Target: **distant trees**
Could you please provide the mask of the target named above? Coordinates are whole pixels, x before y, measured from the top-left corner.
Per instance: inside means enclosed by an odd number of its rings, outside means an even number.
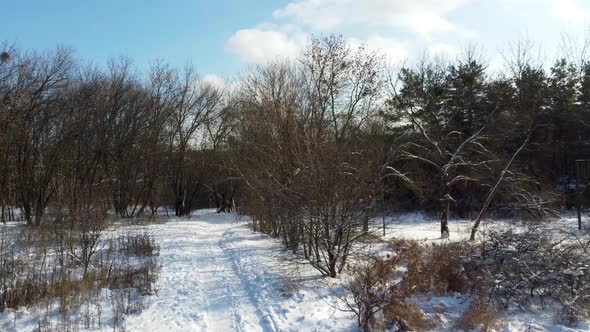
[[[170,161],[172,165],[171,176],[175,199],[175,210],[176,216],[187,216],[193,209],[193,201],[203,183],[202,175],[194,171],[200,169],[195,165],[191,165],[186,161],[190,159],[188,155],[197,140],[202,138],[197,136],[200,130],[205,130],[206,123],[211,120],[221,103],[222,95],[218,89],[209,83],[199,82],[193,70],[189,68],[183,73],[174,79],[174,86],[175,99],[172,105],[171,120],[171,134],[169,144]]]
[[[45,55],[31,53],[16,55],[1,65],[11,67],[3,79],[4,89],[2,99],[3,118],[9,119],[6,133],[9,161],[9,167],[13,168],[12,179],[15,190],[16,203],[22,208],[27,224],[38,224],[42,223],[45,208],[56,191],[56,181],[60,171],[65,144],[72,135],[70,130],[71,120],[67,112],[62,112],[66,99],[66,92],[69,86],[73,68],[73,60],[69,49],[59,48]]]
[[[4,126],[0,136],[0,175],[2,219],[14,218],[14,208],[19,208],[28,224],[40,225],[51,208],[63,209],[71,213],[78,213],[86,209],[111,209],[121,217],[137,217],[173,200],[179,216],[188,215],[195,206],[196,191],[203,180],[200,174],[204,172],[201,156],[194,152],[209,148],[200,142],[209,139],[205,126],[220,110],[222,94],[219,89],[200,81],[197,75],[190,69],[182,73],[157,63],[146,78],[134,73],[129,59],[121,58],[109,61],[105,71],[81,65],[67,48],[59,48],[46,53],[22,52],[6,46],[7,51],[0,64],[0,118]]]
[[[479,211],[475,224],[480,224],[483,214],[496,196],[493,208],[511,213],[525,212],[537,217],[554,212],[558,204],[553,193],[559,186],[573,181],[574,160],[590,153],[589,144],[590,134],[582,125],[589,112],[583,107],[585,95],[583,80],[584,70],[565,59],[559,59],[548,73],[531,59],[531,45],[522,42],[515,49],[515,54],[508,61],[508,73],[486,76],[485,66],[471,51],[451,64],[425,60],[414,67],[402,68],[397,79],[392,81],[384,119],[388,124],[397,144],[392,150],[388,167],[389,175],[399,178],[408,190],[426,202],[440,203],[441,234],[444,238],[448,234],[447,221],[450,202],[460,210]]]

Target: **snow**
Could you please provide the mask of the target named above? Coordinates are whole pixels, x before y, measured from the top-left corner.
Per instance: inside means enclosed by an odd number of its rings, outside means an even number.
[[[159,292],[152,300],[148,309],[137,315],[127,317],[125,325],[127,331],[335,331],[357,331],[355,321],[348,313],[338,310],[335,296],[324,280],[313,277],[317,273],[296,261],[291,261],[289,255],[278,242],[268,237],[251,231],[245,219],[241,220],[234,214],[218,214],[211,210],[198,211],[189,219],[176,219],[164,224],[148,226],[160,245],[161,269],[158,286]],[[291,282],[296,284],[297,291],[290,297],[283,296],[281,288]]]
[[[284,273],[277,255],[283,251],[280,244],[269,238],[251,231],[245,221],[238,221],[235,214],[218,214],[211,210],[199,211],[189,219],[173,219],[169,222],[144,226],[123,226],[119,224],[117,228],[140,229],[146,228],[156,239],[160,246],[160,257],[161,269],[157,285],[158,293],[147,300],[147,308],[140,313],[126,316],[123,326],[126,331],[279,331],[313,330],[332,331],[344,330],[355,325],[353,321],[335,308],[325,307],[316,310],[318,303],[324,304],[321,294],[313,290],[302,289],[290,298],[284,297],[279,290],[285,283]],[[16,311],[6,310],[0,317],[0,330],[15,331],[32,331],[37,329],[39,317],[43,315],[41,307]],[[112,316],[109,303],[104,303],[102,317]],[[94,330],[113,331],[112,326],[105,325]]]
[[[354,321],[346,314],[326,304],[322,296],[330,295],[312,287],[304,288],[288,299],[279,290],[284,284],[283,272],[289,272],[282,267],[280,255],[285,255],[280,244],[265,236],[252,232],[245,221],[239,220],[235,214],[218,214],[211,210],[203,210],[188,219],[174,220],[165,224],[149,226],[160,245],[161,269],[158,295],[153,300],[149,308],[138,315],[127,317],[126,330],[132,331],[336,331],[354,329]]]
[[[174,218],[165,223],[136,226],[120,226],[130,230],[137,229],[151,233],[159,243],[161,269],[156,287],[159,292],[145,300],[146,308],[141,312],[127,315],[121,325],[127,331],[359,331],[354,318],[350,313],[340,310],[337,293],[342,290],[339,279],[319,278],[317,272],[285,250],[278,241],[249,229],[247,219],[233,214],[217,213],[213,210],[199,210],[189,218]],[[388,218],[386,239],[397,237],[429,241],[441,241],[438,221],[425,215],[415,213]],[[455,294],[441,297],[421,295],[414,298],[426,314],[439,316],[437,331],[452,331],[454,321],[469,304],[470,297]],[[531,329],[537,331],[589,331],[590,327],[587,322],[576,330],[555,324],[555,313],[546,310],[532,313],[513,312],[502,317],[504,323],[500,331],[519,331]],[[31,331],[37,329],[38,321],[31,318],[32,310],[8,311],[0,315],[0,329],[10,331]],[[467,220],[450,221],[452,241],[466,239],[470,225]],[[509,222],[497,221],[483,227],[506,227]],[[381,219],[375,219],[375,234],[380,234]],[[97,331],[113,331],[113,327],[104,323]],[[565,219],[564,224],[575,226],[575,220]],[[110,314],[108,310],[102,313],[105,317]]]
[[[434,216],[430,216],[423,212],[413,212],[409,213],[403,213],[394,215],[390,215],[385,218],[386,232],[384,239],[400,238],[428,243],[438,243],[468,241],[473,223],[473,219],[466,219],[454,218],[449,220],[450,237],[442,240],[440,230],[440,221]],[[496,219],[484,218],[478,229],[478,235],[484,234],[491,231],[498,231],[510,229],[516,232],[521,232],[532,226],[537,227],[541,227],[551,233],[559,236],[566,235],[570,235],[577,232],[578,227],[577,218],[573,213],[566,213],[562,218],[546,223],[536,223],[530,220]],[[372,230],[375,234],[382,235],[383,220],[380,217],[373,219]],[[590,218],[585,216],[583,222],[587,228],[590,223]]]

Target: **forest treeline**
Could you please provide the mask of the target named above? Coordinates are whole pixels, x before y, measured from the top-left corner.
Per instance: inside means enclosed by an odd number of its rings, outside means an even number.
[[[342,36],[314,37],[296,61],[277,60],[250,70],[226,87],[204,82],[190,66],[180,69],[156,62],[147,73],[139,73],[126,58],[112,59],[105,68],[85,65],[66,47],[46,52],[24,51],[5,44],[0,63],[0,214],[3,222],[19,215],[31,226],[51,221],[54,215],[100,208],[126,218],[150,215],[160,207],[170,208],[176,216],[188,216],[195,208],[212,206],[225,213],[236,209],[254,218],[253,228],[281,239],[289,249],[301,254],[325,275],[334,276],[343,268],[353,243],[368,230],[368,220],[380,213],[404,210],[426,210],[441,215],[441,235],[448,236],[448,217],[452,215],[480,220],[488,213],[541,218],[576,204],[576,159],[590,159],[590,62],[583,52],[566,52],[548,67],[536,59],[533,45],[522,41],[506,56],[504,70],[490,72],[483,57],[470,48],[453,60],[421,58],[392,71],[381,54],[363,47],[351,47]]]

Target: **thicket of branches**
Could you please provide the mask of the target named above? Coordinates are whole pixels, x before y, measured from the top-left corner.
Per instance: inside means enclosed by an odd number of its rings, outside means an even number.
[[[485,234],[485,241],[477,243],[457,242],[443,244],[425,245],[415,241],[393,240],[388,244],[393,253],[385,255],[366,254],[349,270],[348,279],[343,285],[347,292],[339,298],[344,310],[352,312],[356,316],[358,324],[366,331],[382,330],[395,327],[400,331],[427,330],[442,323],[429,314],[438,310],[422,310],[419,305],[420,296],[442,296],[460,293],[470,305],[455,322],[455,330],[491,330],[499,325],[500,313],[507,310],[534,310],[538,308],[551,308],[557,322],[573,327],[590,316],[589,258],[588,253],[590,238],[588,232],[576,234],[553,229],[548,235],[546,228],[536,226],[519,233],[511,230],[496,231]]]
[[[484,59],[471,49],[452,61],[437,59],[413,61],[391,75],[381,55],[364,47],[352,47],[339,35],[312,39],[297,61],[276,61],[254,68],[226,88],[203,82],[191,67],[179,70],[157,62],[147,73],[137,73],[127,59],[112,59],[104,69],[82,65],[67,48],[42,53],[23,51],[5,44],[0,63],[0,217],[5,221],[20,212],[28,224],[40,224],[66,212],[71,214],[90,209],[112,210],[121,217],[135,217],[154,212],[159,207],[171,207],[177,216],[188,216],[194,208],[212,205],[224,213],[239,207],[241,212],[255,217],[254,228],[283,240],[288,248],[303,255],[322,273],[333,277],[343,268],[355,240],[368,231],[368,220],[377,213],[394,209],[427,209],[441,215],[441,236],[449,236],[448,221],[450,214],[481,219],[488,213],[524,213],[537,217],[574,203],[575,160],[590,157],[590,66],[586,47],[570,47],[550,67],[535,60],[532,44],[520,42],[506,58],[505,71],[489,71]]]
[[[397,209],[424,209],[438,212],[441,218],[441,237],[449,236],[448,219],[451,214],[473,218],[477,223],[489,213],[527,215],[538,219],[556,213],[562,205],[572,206],[575,198],[571,191],[576,159],[590,154],[590,132],[583,126],[590,115],[590,66],[587,60],[573,62],[573,51],[548,69],[535,62],[530,44],[518,43],[504,73],[492,73],[473,49],[453,61],[423,60],[392,75],[387,72],[380,56],[364,48],[350,48],[340,37],[314,39],[296,63],[277,62],[259,68],[242,79],[236,92],[236,126],[229,142],[229,156],[234,171],[242,181],[240,197],[242,211],[256,218],[254,228],[283,240],[287,247],[300,253],[325,275],[334,276],[343,268],[354,241],[367,232],[367,220],[376,214]]]
[[[222,171],[210,176],[217,146],[213,141],[219,130],[220,115],[226,102],[220,88],[201,81],[192,69],[177,70],[162,64],[155,64],[145,76],[135,73],[127,59],[110,60],[104,70],[80,64],[69,49],[59,48],[45,53],[25,52],[9,47],[0,63],[0,120],[2,127],[0,134],[0,200],[2,221],[11,217],[16,207],[28,224],[41,224],[51,209],[75,213],[80,210],[100,207],[113,210],[122,217],[136,217],[163,205],[174,207],[177,216],[187,215],[195,206],[207,178],[212,189]],[[209,188],[208,194],[220,195]]]

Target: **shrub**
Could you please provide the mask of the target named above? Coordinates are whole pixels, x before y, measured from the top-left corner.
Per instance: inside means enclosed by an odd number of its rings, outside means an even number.
[[[422,245],[415,241],[397,240],[390,242],[389,247],[396,255],[385,257],[367,257],[360,259],[360,263],[351,268],[352,279],[345,287],[353,299],[345,304],[356,315],[359,325],[367,329],[381,328],[388,324],[396,326],[400,330],[415,330],[426,329],[430,324],[416,305],[411,302],[411,297],[416,293],[442,295],[456,292],[474,295],[476,299],[456,323],[458,328],[470,329],[481,327],[485,330],[492,329],[497,321],[498,311],[511,307],[527,309],[533,302],[544,306],[547,301],[556,302],[562,305],[560,320],[572,326],[581,319],[590,317],[590,258],[588,254],[590,246],[590,235],[570,234],[560,238],[535,226],[517,234],[512,231],[489,232],[481,244],[467,243],[457,243],[441,245]]]
[[[388,246],[395,251],[401,262],[406,268],[403,278],[403,285],[408,291],[413,288],[415,292],[426,293],[431,293],[440,296],[450,293],[458,292],[462,293],[470,291],[476,286],[473,281],[480,279],[478,278],[477,267],[470,265],[470,257],[476,248],[468,244],[462,243],[456,243],[441,245],[423,246],[415,241],[399,240],[394,240]]]
[[[579,237],[564,237],[557,239],[547,232],[537,227],[533,227],[522,233],[516,233],[512,231],[496,232],[490,233],[481,248],[481,256],[473,258],[484,272],[490,296],[494,301],[505,308],[512,306],[526,308],[534,301],[542,306],[549,300],[558,301],[563,307],[564,317],[570,325],[580,319],[590,317],[590,258],[583,244],[587,242]]]
[[[347,306],[356,316],[358,325],[364,329],[370,329],[376,327],[376,315],[383,311],[384,307],[392,302],[397,293],[396,284],[392,282],[392,274],[397,263],[395,259],[385,259],[378,257],[368,257],[365,262],[355,266],[351,269],[352,279],[345,287],[352,296],[352,302],[349,302],[345,297],[344,301]]]
[[[398,268],[408,262],[397,256],[380,257],[376,256],[369,256],[350,269],[352,278],[344,287],[353,298],[350,302],[346,297],[342,298],[349,311],[353,312],[357,318],[357,322],[362,329],[370,330],[396,326],[401,331],[424,329],[430,325],[419,308],[408,299],[416,289],[410,286],[406,279],[410,275],[404,275],[401,279],[395,278]]]

